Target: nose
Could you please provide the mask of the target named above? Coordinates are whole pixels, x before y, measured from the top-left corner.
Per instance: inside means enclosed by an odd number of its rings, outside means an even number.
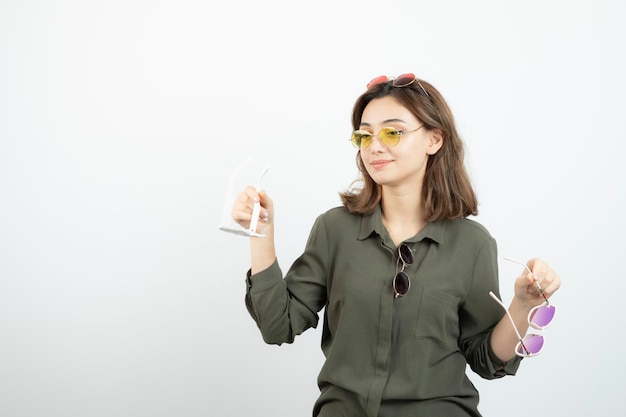
[[[372,136],[372,140],[370,145],[368,149],[369,149],[371,153],[376,153],[384,151],[386,148],[386,146],[379,137],[378,134]]]

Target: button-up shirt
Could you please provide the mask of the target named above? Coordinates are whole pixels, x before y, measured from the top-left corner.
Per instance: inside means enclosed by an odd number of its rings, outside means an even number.
[[[406,295],[395,298],[392,281],[401,266],[396,247],[383,225],[380,206],[372,215],[351,215],[344,207],[336,207],[319,216],[314,223],[304,251],[284,276],[277,261],[265,270],[247,278],[246,305],[268,344],[292,343],[295,337],[307,329],[318,325],[320,312],[324,311],[322,349],[326,359],[317,379],[321,393],[314,409],[314,416],[396,417],[411,416],[478,416],[478,393],[466,375],[466,363],[481,377],[490,379],[515,374],[520,361],[519,357],[503,364],[492,352],[490,342],[491,332],[504,313],[501,307],[488,296],[489,290],[499,295],[496,242],[483,226],[470,218],[429,223],[415,236],[404,241],[414,253],[414,262],[403,269],[410,279],[410,290]]]

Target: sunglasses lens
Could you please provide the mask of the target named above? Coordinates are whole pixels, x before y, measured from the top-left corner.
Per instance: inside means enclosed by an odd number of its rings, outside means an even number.
[[[409,278],[407,274],[401,271],[395,277],[393,282],[393,286],[396,294],[396,296],[402,296],[408,293],[410,286],[410,282]]]
[[[556,307],[552,306],[541,305],[532,309],[529,315],[529,323],[533,328],[541,330],[549,325],[553,321],[556,311]]]
[[[412,264],[414,260],[413,252],[411,250],[406,244],[402,244],[399,248],[399,255],[404,263],[408,265]]]
[[[382,142],[387,146],[393,146],[397,145],[399,141],[400,135],[399,131],[393,128],[386,127],[381,130],[378,135]]]
[[[403,74],[394,79],[392,83],[394,87],[404,87],[409,85],[413,83],[416,79],[415,75],[411,73],[406,73],[408,74]]]
[[[538,354],[543,349],[544,339],[542,335],[535,334],[531,334],[526,336],[523,340],[523,346],[519,342],[516,348],[516,353],[521,356],[529,356]],[[526,349],[525,351],[524,346]]]
[[[388,81],[388,77],[384,75],[381,75],[371,80],[367,85],[367,89],[368,89],[378,84],[380,84]]]
[[[351,143],[358,149],[364,149],[369,146],[371,142],[372,136],[369,132],[365,131],[357,130],[352,133],[351,139]]]

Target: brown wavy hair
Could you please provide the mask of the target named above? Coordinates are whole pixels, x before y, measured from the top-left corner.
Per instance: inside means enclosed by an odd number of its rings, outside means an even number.
[[[429,155],[422,190],[422,196],[426,221],[432,221],[458,219],[478,214],[478,201],[464,164],[463,143],[456,129],[453,114],[439,91],[426,81],[417,80],[407,87],[395,87],[389,82],[377,84],[361,95],[354,104],[352,115],[352,125],[355,130],[359,128],[363,112],[368,103],[375,99],[391,96],[415,115],[427,129],[439,129],[443,136],[443,145],[435,154]],[[340,194],[341,201],[349,212],[357,214],[371,214],[382,198],[382,189],[369,175],[362,161],[359,150],[356,155],[356,162],[362,178],[355,180],[349,189]]]

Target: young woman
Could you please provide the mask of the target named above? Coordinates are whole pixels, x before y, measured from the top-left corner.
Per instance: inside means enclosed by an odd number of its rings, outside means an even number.
[[[393,79],[383,76],[374,79],[354,104],[352,144],[358,149],[356,159],[362,177],[354,188],[341,194],[343,204],[318,216],[303,252],[284,276],[277,262],[274,245],[273,202],[267,194],[248,187],[239,196],[232,209],[233,219],[246,228],[251,222],[255,202],[261,206],[258,229],[265,237],[250,237],[251,258],[246,303],[267,344],[290,343],[307,328],[318,326],[319,312],[324,309],[322,348],[326,358],[318,378],[320,393],[312,415],[330,417],[478,416],[478,393],[465,374],[467,363],[479,376],[490,379],[515,374],[522,358],[537,353],[537,347],[525,347],[521,336],[528,330],[530,310],[541,304],[550,308],[548,299],[560,286],[559,276],[540,259],[528,260],[526,271],[515,280],[515,294],[507,313],[489,295],[498,295],[497,244],[484,227],[467,216],[477,214],[477,200],[464,166],[462,142],[456,129],[452,113],[440,93],[432,85],[408,73]]]

